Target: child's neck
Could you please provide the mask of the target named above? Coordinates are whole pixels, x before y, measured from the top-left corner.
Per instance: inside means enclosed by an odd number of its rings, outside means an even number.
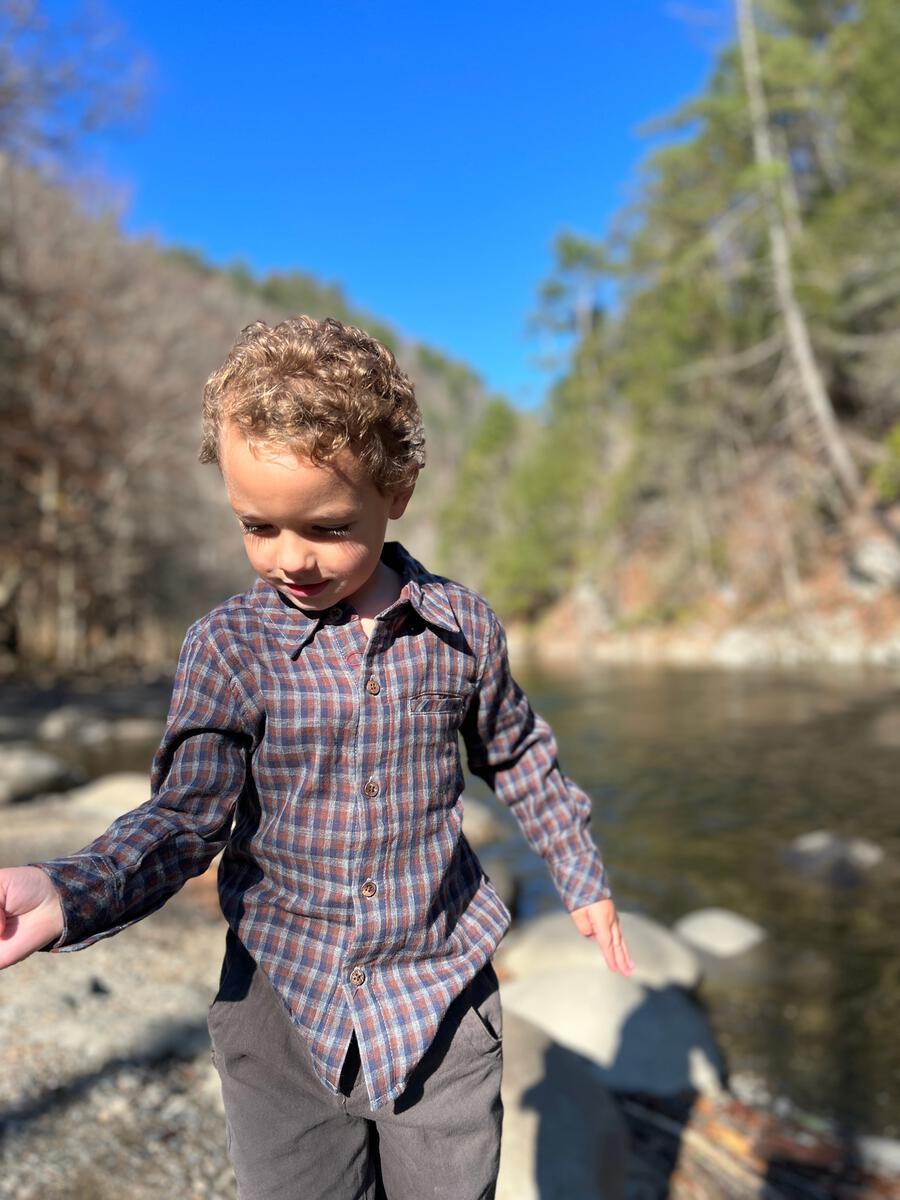
[[[375,617],[387,608],[399,597],[403,586],[401,576],[383,561],[380,561],[376,570],[366,583],[349,601],[359,616],[363,629],[367,636],[371,635],[375,625]]]

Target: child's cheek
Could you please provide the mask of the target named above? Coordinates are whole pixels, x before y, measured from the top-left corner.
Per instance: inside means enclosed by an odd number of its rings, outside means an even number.
[[[265,544],[261,542],[258,540],[247,540],[245,543],[245,549],[249,560],[254,569],[261,574],[269,569],[269,561],[270,555],[266,553],[266,549]]]

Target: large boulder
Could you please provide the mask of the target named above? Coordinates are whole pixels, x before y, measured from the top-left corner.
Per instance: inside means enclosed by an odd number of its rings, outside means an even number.
[[[69,792],[34,800],[8,809],[4,818],[4,834],[0,851],[0,866],[42,861],[76,852],[103,833],[116,817],[146,801],[151,794],[148,776],[138,773],[121,773],[103,777]]]
[[[738,914],[722,908],[707,908],[688,914],[677,921],[674,928],[679,937],[705,955],[720,958],[733,958],[749,953],[762,943],[766,937],[765,930],[752,921]]]
[[[481,846],[498,841],[505,836],[506,832],[497,817],[492,813],[488,804],[465,792],[461,798],[463,809],[463,831],[468,842],[475,849]]]
[[[478,854],[482,867],[495,890],[514,918],[519,908],[521,887],[519,877],[502,852],[502,847],[496,846],[480,850]]]
[[[63,790],[79,780],[73,769],[56,757],[27,743],[7,743],[0,746],[0,805],[25,800],[38,794]]]
[[[726,1068],[703,1010],[682,989],[674,987],[653,990],[600,966],[568,968],[503,983],[503,1000],[507,1010],[535,1023],[557,1041],[596,1063],[607,1086],[616,1091],[649,1093],[666,1097],[693,1090],[711,1096],[720,1095]]]
[[[580,934],[568,912],[559,912],[542,916],[521,924],[504,939],[498,959],[505,973],[514,979],[573,967],[595,967],[604,965],[603,954],[595,941]],[[701,969],[698,957],[687,944],[659,923],[644,915],[630,912],[620,912],[619,917],[625,939],[634,964],[633,980],[649,987],[660,988],[673,985],[692,990],[700,981]]]
[[[161,716],[135,714],[121,715],[104,710],[94,705],[71,703],[52,710],[41,719],[37,727],[39,738],[50,741],[69,740],[84,745],[100,745],[110,742],[157,742],[163,730],[163,721]]]
[[[118,817],[150,799],[151,791],[149,776],[138,772],[121,772],[100,777],[68,793],[67,806],[70,813],[78,814],[81,826],[87,839],[91,840],[100,834]]]
[[[504,1061],[502,1090],[504,1118],[497,1200],[624,1200],[628,1152],[628,1133],[615,1101],[604,1086],[594,1065],[578,1054],[560,1045],[535,1025],[508,1011],[504,1017]]]

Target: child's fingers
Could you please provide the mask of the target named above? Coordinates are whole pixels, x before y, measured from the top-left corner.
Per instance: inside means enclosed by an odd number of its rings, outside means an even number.
[[[616,969],[625,976],[633,972],[634,965],[625,940],[617,924],[615,932],[619,935],[617,939],[615,938],[613,943],[617,965]]]
[[[609,970],[628,976],[633,970],[633,963],[617,917],[614,917],[607,926],[595,929],[595,939],[600,947]]]
[[[571,915],[580,933],[584,936],[593,938],[603,954],[607,967],[611,970],[624,975],[631,975],[634,966],[612,901],[606,900],[572,911]]]
[[[629,975],[633,969],[633,963],[629,954],[619,927],[615,925],[609,932],[608,936],[602,940],[597,938],[603,952],[605,960],[609,969],[623,975]]]

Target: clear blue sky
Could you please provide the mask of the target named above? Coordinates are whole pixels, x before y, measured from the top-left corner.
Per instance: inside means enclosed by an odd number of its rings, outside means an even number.
[[[492,387],[520,403],[536,403],[547,378],[532,364],[539,347],[525,332],[538,287],[551,268],[551,240],[563,227],[598,235],[626,198],[645,144],[636,128],[702,88],[715,52],[732,31],[731,1],[574,0],[556,5],[530,0],[436,4],[423,0],[324,0],[257,5],[224,0],[214,4],[104,0],[104,9],[150,61],[144,116],[136,128],[104,139],[99,148],[105,170],[130,194],[126,229],[203,250],[215,263],[242,258],[258,271],[298,268],[343,285],[351,300],[414,336],[470,363]],[[71,12],[71,5],[54,0],[50,12]]]

